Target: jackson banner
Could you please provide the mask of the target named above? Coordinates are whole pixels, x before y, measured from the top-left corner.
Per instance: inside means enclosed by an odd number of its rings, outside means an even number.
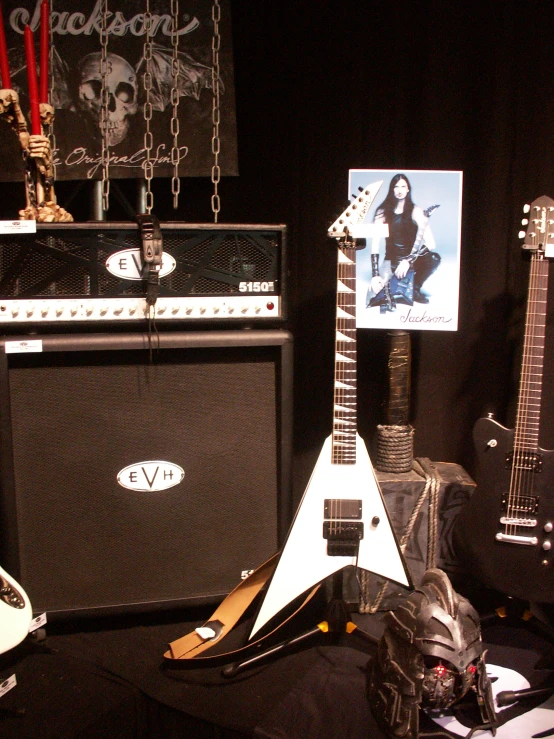
[[[178,157],[180,177],[210,176],[216,151],[221,175],[238,175],[235,101],[229,0],[219,0],[213,21],[213,0],[150,0],[151,34],[147,36],[145,25],[145,7],[135,1],[82,0],[77,5],[70,0],[51,0],[49,7],[49,101],[56,111],[52,131],[53,156],[58,180],[93,180],[102,178],[102,142],[109,153],[109,178],[141,178],[148,151],[154,177],[171,177]],[[19,95],[22,109],[28,121],[30,106],[24,36],[25,25],[33,31],[38,75],[42,0],[3,0],[1,6],[7,50],[11,86]],[[21,151],[15,133],[5,120],[0,120],[0,180],[11,181],[23,179]],[[213,142],[214,49],[218,50],[219,142]],[[172,13],[177,13],[177,34],[172,33]],[[145,88],[146,65],[151,73]],[[107,114],[107,127],[102,126],[102,117]],[[102,44],[102,27],[108,30]]]

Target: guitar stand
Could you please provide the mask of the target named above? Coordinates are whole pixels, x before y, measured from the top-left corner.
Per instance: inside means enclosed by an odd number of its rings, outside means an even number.
[[[297,636],[283,641],[244,661],[231,664],[223,669],[222,675],[227,678],[235,677],[239,673],[256,665],[271,656],[280,654],[286,650],[290,650],[307,641],[316,635],[327,634],[334,645],[338,643],[343,634],[350,634],[355,631],[365,642],[375,645],[375,639],[361,630],[351,620],[350,611],[343,597],[343,570],[340,570],[332,575],[332,595],[325,609],[325,619],[314,627],[303,632]]]
[[[548,656],[551,663],[550,669],[554,670],[554,628],[540,619],[531,612],[531,603],[515,598],[509,598],[504,605],[496,609],[494,613],[482,616],[480,620],[482,626],[493,624],[505,618],[518,623],[522,623],[526,628],[544,638],[553,645],[553,649]],[[517,691],[500,691],[496,697],[498,707],[507,706],[521,700],[540,698],[546,698],[554,693],[554,685],[537,688],[530,688]]]
[[[527,601],[522,600],[510,597],[503,605],[495,609],[493,613],[486,614],[480,617],[481,626],[487,626],[496,623],[505,618],[518,623],[523,623],[529,630],[533,631],[541,636],[551,643],[554,648],[554,627],[534,615],[531,610],[531,604]]]

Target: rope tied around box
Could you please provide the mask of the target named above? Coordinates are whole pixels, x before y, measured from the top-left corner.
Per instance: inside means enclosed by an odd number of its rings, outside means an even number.
[[[428,458],[415,458],[413,462],[412,469],[419,475],[425,479],[425,485],[418,498],[410,516],[399,545],[402,555],[404,553],[425,500],[428,499],[429,516],[427,550],[427,569],[436,567],[438,534],[439,525],[438,516],[439,491],[441,482],[439,473]],[[365,614],[373,614],[379,609],[389,584],[388,580],[383,582],[372,604],[370,590],[370,583],[371,573],[363,569],[360,574],[360,595],[359,612]]]

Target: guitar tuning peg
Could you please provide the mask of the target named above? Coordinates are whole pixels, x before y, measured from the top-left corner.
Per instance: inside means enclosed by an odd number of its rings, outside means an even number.
[[[524,213],[528,213],[530,210],[530,206],[529,204],[525,204],[523,207],[523,211]]]
[[[528,225],[529,222],[528,219],[524,218],[524,220],[523,218],[521,222],[522,224],[523,225]]]
[[[519,231],[518,236],[520,238],[525,238],[526,234],[526,232],[522,230],[523,231]]]

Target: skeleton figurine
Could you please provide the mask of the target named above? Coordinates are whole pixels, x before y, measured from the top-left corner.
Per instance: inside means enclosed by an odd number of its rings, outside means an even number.
[[[26,207],[18,212],[21,220],[35,220],[39,222],[73,222],[73,217],[56,203],[53,182],[53,173],[50,140],[43,134],[29,134],[26,121],[20,106],[18,94],[12,89],[0,89],[0,117],[4,118],[12,128],[19,139],[24,163],[25,177]],[[43,131],[52,125],[54,114],[52,106],[41,102],[40,107],[41,124]]]
[[[430,569],[425,574],[419,587],[395,610],[386,615],[386,628],[379,642],[377,656],[371,661],[368,682],[368,697],[374,717],[387,736],[397,739],[416,739],[419,735],[419,714],[420,708],[431,714],[444,711],[464,697],[475,699],[483,725],[494,733],[497,723],[490,679],[487,674],[478,614],[468,601],[455,592],[446,574],[438,569]]]

